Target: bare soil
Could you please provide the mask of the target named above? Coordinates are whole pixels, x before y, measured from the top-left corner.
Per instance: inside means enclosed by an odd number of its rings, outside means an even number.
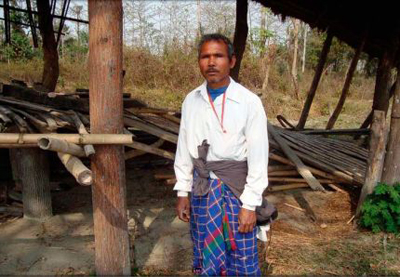
[[[330,275],[400,275],[400,237],[381,234],[373,234],[357,229],[351,219],[353,215],[359,191],[355,189],[347,189],[343,191],[315,192],[308,189],[301,189],[283,192],[269,193],[267,198],[278,206],[279,218],[273,223],[268,244],[259,243],[261,265],[264,274],[285,275],[317,274]],[[54,217],[45,222],[36,222],[13,216],[2,216],[0,226],[0,274],[24,275],[95,274],[94,261],[94,239],[90,188],[79,186],[68,176],[54,172],[60,184],[53,191]],[[129,230],[134,253],[133,274],[146,275],[184,275],[191,274],[191,244],[188,225],[178,220],[174,212],[175,194],[170,186],[154,179],[154,174],[172,170],[172,164],[156,165],[145,158],[127,166],[127,198],[129,210]],[[297,199],[305,199],[314,212],[316,219],[311,219],[309,215],[302,210]]]

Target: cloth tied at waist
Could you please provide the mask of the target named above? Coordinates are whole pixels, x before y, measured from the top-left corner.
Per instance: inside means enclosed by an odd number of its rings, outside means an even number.
[[[248,171],[247,161],[224,160],[220,161],[207,161],[206,159],[210,144],[207,143],[207,140],[203,140],[202,144],[198,146],[198,158],[193,160],[194,168],[198,176],[194,180],[192,193],[196,196],[205,196],[209,191],[209,184],[208,179],[210,175],[211,170],[224,184],[228,186],[235,196],[239,199],[244,190]],[[256,206],[257,225],[264,225],[277,218],[277,211],[273,204],[268,202],[264,197],[261,206]]]

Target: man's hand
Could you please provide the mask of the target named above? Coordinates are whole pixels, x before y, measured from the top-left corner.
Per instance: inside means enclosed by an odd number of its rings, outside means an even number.
[[[189,197],[178,197],[178,198],[176,206],[176,212],[180,220],[184,221],[185,222],[189,222],[190,218],[190,204]]]
[[[243,208],[241,208],[241,209],[238,216],[239,226],[238,231],[241,233],[246,233],[251,232],[256,224],[256,215],[255,211],[253,211]]]

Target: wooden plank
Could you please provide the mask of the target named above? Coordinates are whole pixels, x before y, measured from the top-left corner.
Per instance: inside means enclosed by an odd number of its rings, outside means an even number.
[[[157,155],[171,160],[175,160],[175,154],[171,152],[154,147],[151,146],[146,144],[134,141],[133,142],[133,143],[125,145],[125,146],[139,150],[149,153]]]
[[[282,150],[289,159],[295,164],[296,168],[301,176],[305,179],[312,189],[316,190],[325,191],[325,190],[319,182],[313,175],[311,172],[304,164],[299,158],[296,154],[286,143],[280,136],[273,126],[268,122],[268,131],[279,145]]]

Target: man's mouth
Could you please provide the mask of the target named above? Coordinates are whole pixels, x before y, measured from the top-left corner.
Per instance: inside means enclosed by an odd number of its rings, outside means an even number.
[[[205,72],[208,74],[211,75],[218,73],[218,71],[214,70],[209,70]]]

